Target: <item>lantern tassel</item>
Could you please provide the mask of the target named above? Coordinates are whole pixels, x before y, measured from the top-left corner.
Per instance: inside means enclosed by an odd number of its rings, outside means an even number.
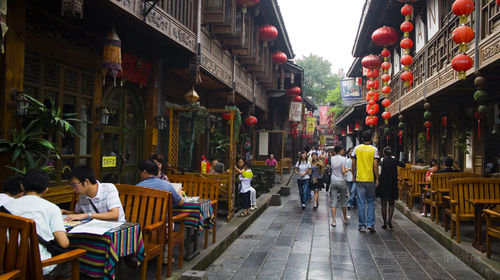
[[[426,138],[428,142],[430,138],[429,136],[429,132],[430,130],[428,127],[426,130],[427,133]]]
[[[481,121],[482,120],[478,119],[478,139],[481,139]]]
[[[399,144],[401,147],[402,143],[402,137],[400,134],[399,139]]]

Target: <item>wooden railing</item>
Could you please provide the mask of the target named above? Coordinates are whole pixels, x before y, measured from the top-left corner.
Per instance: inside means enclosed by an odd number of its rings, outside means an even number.
[[[196,33],[197,9],[197,0],[161,0],[161,6],[163,10],[176,19],[190,30]]]
[[[481,39],[483,39],[490,35],[494,33],[497,27],[500,20],[500,9],[497,4],[495,0],[483,0],[479,3],[481,3]]]

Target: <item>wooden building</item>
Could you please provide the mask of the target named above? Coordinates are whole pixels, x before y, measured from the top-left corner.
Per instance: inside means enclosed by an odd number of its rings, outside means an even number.
[[[400,61],[402,51],[399,42],[389,48],[391,52],[390,58],[392,79],[390,84],[392,91],[389,96],[392,103],[388,109],[392,116],[389,123],[390,133],[384,134],[384,123],[379,113],[377,145],[382,148],[388,144],[404,155],[405,160],[413,162],[419,157],[427,161],[433,158],[442,159],[448,155],[453,156],[464,170],[481,174],[498,173],[498,160],[500,152],[498,145],[500,139],[498,133],[500,97],[496,83],[499,72],[500,53],[498,46],[500,42],[500,31],[498,27],[500,10],[494,0],[475,1],[475,10],[468,16],[469,24],[475,31],[475,37],[469,44],[466,52],[474,61],[473,67],[467,71],[465,80],[458,79],[458,72],[454,71],[450,62],[459,52],[459,46],[452,40],[452,32],[459,24],[459,18],[452,13],[452,0],[429,0],[413,2],[413,12],[411,19],[415,29],[409,34],[414,43],[409,53],[413,58],[413,63],[410,68],[414,77],[413,86],[406,88],[399,77],[403,71]],[[372,43],[371,36],[378,27],[387,26],[396,28],[401,36],[400,24],[405,20],[400,11],[404,3],[396,1],[366,1],[363,10],[352,52],[355,60],[347,75],[351,77],[363,77],[361,58],[369,54],[380,54],[382,48]],[[344,127],[357,121],[364,125],[366,115],[364,103],[348,111],[336,121],[337,127]],[[482,104],[487,106],[487,112],[481,115],[479,122],[477,113],[479,104],[474,98],[474,92],[479,89],[484,89],[489,94]],[[424,121],[424,102],[430,103],[432,115],[428,141]],[[399,115],[404,115],[404,134],[400,143],[398,133]]]
[[[286,106],[274,107],[290,102],[284,93],[292,84],[302,87],[303,71],[290,61],[280,65],[273,64],[273,53],[282,50],[290,60],[294,55],[276,0],[264,0],[244,13],[236,0],[167,0],[153,1],[131,0],[65,1],[18,0],[7,1],[6,18],[5,51],[0,57],[2,86],[0,92],[0,138],[8,139],[13,128],[21,126],[13,108],[15,101],[10,92],[23,92],[47,104],[52,100],[65,112],[75,112],[78,118],[89,123],[76,124],[83,137],[70,138],[58,136],[54,139],[60,149],[61,159],[53,157],[49,164],[55,166],[50,178],[55,185],[65,184],[69,170],[76,164],[89,164],[95,169],[99,178],[114,172],[122,183],[137,183],[137,164],[154,152],[161,152],[168,157],[169,137],[168,128],[159,125],[159,121],[168,121],[169,116],[166,104],[181,106],[187,104],[185,94],[194,88],[199,96],[200,105],[209,108],[223,108],[228,105],[236,105],[242,113],[242,119],[253,113],[259,120],[254,129],[287,129],[288,112]],[[116,78],[103,67],[103,45],[110,35],[118,36],[121,43],[121,73]],[[279,32],[275,41],[264,43],[259,38],[259,27],[266,24],[274,25]],[[192,167],[205,151],[199,147],[192,157]],[[107,124],[99,121],[104,107],[110,114]],[[2,166],[10,164],[11,156],[3,153],[0,158]],[[1,171],[0,181],[4,180],[8,173]],[[112,159],[108,164],[106,156]]]

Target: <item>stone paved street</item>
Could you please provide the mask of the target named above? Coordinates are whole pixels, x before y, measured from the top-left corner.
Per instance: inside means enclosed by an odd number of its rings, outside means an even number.
[[[351,221],[343,227],[340,218],[340,213],[337,213],[337,228],[329,227],[330,215],[326,191],[320,192],[320,207],[315,213],[310,203],[304,211],[299,207],[297,186],[292,181],[290,185],[292,193],[290,197],[282,197],[282,205],[278,207],[270,207],[206,270],[210,279],[363,279],[483,279],[480,276],[396,210],[393,222],[395,230],[391,232],[381,229],[382,222],[378,205],[376,211],[377,216],[376,233],[361,233],[357,231],[357,214],[355,210],[350,210]]]

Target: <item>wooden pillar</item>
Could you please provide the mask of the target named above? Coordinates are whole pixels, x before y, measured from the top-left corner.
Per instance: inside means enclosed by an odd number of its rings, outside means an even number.
[[[97,131],[98,121],[99,117],[97,113],[97,108],[101,106],[103,102],[103,82],[102,71],[94,72],[94,98],[93,107],[91,113],[91,120],[93,120],[91,126],[91,160],[90,164],[96,174],[101,174],[101,132]]]
[[[144,116],[146,120],[145,130],[144,137],[144,153],[143,158],[147,158],[150,154],[155,152],[158,144],[159,136],[159,132],[156,125],[155,118],[158,114],[158,95],[159,93],[157,85],[160,83],[159,72],[159,59],[155,58],[153,64],[152,74],[149,82],[149,86],[147,92],[147,97],[145,100],[144,108],[145,106]]]

